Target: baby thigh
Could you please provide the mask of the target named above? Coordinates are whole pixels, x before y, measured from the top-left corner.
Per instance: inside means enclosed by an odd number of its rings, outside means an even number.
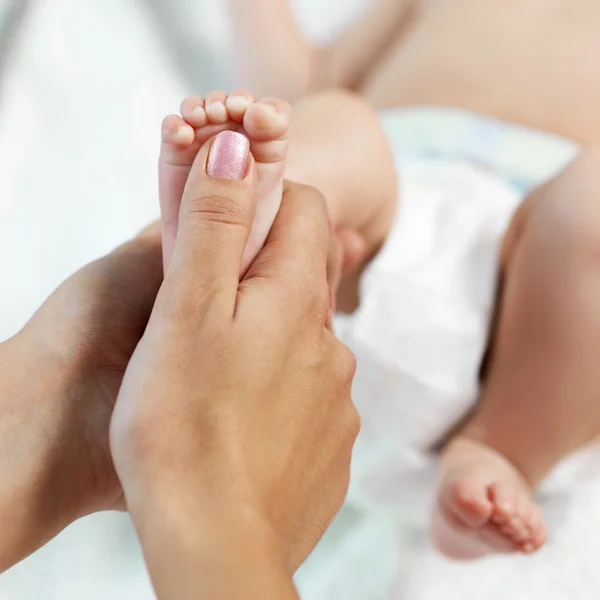
[[[468,427],[474,436],[484,435],[487,441],[517,465],[533,484],[539,482],[559,460],[597,438],[600,432],[600,226],[600,151],[590,150],[583,153],[555,179],[532,193],[515,215],[505,241],[503,286],[500,294],[499,309],[481,401]]]

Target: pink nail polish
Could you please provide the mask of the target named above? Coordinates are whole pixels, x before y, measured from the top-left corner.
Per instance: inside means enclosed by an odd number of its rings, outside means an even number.
[[[224,131],[216,136],[210,149],[207,166],[207,174],[213,178],[219,178],[235,180],[243,180],[247,174],[249,155],[249,142],[248,138],[239,133],[231,131]]]

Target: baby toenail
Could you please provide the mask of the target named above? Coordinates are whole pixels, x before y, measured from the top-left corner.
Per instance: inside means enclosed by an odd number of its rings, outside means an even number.
[[[207,106],[206,111],[214,117],[226,117],[227,115],[226,108],[223,102],[220,101],[216,101]]]
[[[199,105],[193,109],[192,114],[193,115],[196,117],[204,117],[205,113],[203,106]]]
[[[250,103],[248,99],[243,96],[230,96],[227,100],[226,104],[229,107],[240,110],[246,108]]]
[[[273,116],[277,116],[279,114],[278,113],[275,107],[270,104],[265,103],[261,103],[261,106],[269,113]]]
[[[533,552],[535,548],[533,544],[531,543],[526,543],[523,547],[524,552],[528,553],[532,553]]]
[[[175,134],[175,138],[179,141],[182,141],[188,139],[189,135],[189,129],[188,127],[184,125],[185,126],[180,126],[177,130]]]

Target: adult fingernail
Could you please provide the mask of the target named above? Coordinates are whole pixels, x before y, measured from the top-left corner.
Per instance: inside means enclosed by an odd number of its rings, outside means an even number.
[[[224,131],[216,136],[210,149],[208,158],[207,169],[207,173],[210,177],[235,180],[243,180],[247,174],[250,148],[249,141],[247,137],[239,133],[231,131]]]

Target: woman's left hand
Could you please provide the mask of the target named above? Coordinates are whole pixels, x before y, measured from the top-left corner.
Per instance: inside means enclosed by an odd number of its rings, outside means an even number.
[[[121,488],[113,467],[108,444],[108,430],[114,404],[127,364],[145,328],[162,279],[160,227],[156,224],[107,256],[83,268],[59,287],[18,334],[0,345],[0,521],[0,573],[38,548],[76,519],[92,512],[124,507]]]

